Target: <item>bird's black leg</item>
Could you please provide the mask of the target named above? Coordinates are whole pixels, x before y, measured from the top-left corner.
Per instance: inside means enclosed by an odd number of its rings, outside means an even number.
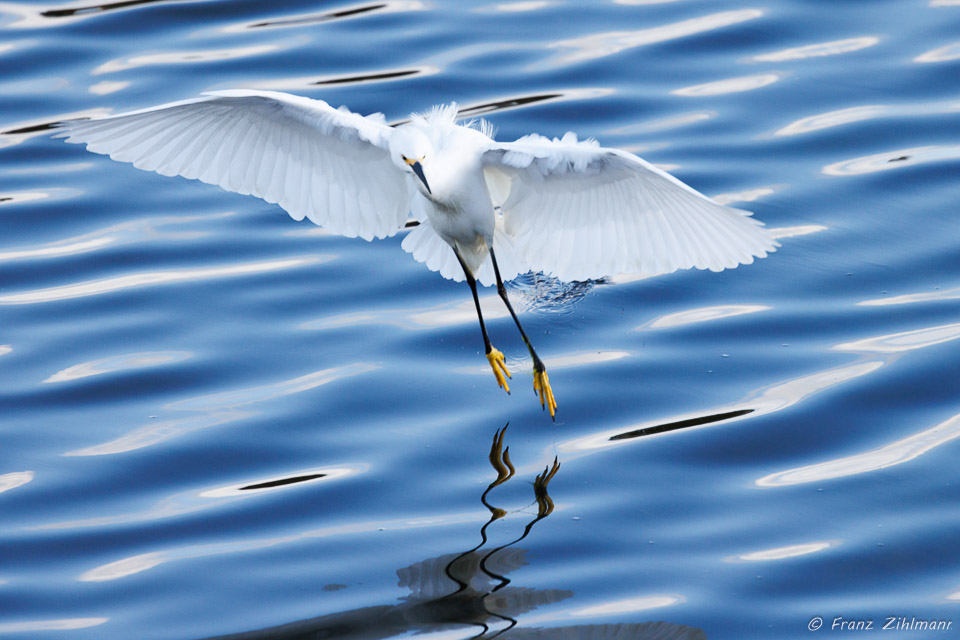
[[[484,342],[486,356],[493,370],[499,386],[509,394],[510,392],[506,379],[513,377],[506,367],[503,354],[493,346],[489,338],[483,319],[477,289],[476,280],[472,272],[463,259],[458,250],[454,246],[454,252],[464,272],[468,284],[472,293]]]
[[[493,248],[489,246],[489,251],[496,279],[498,293],[511,315],[532,357],[534,373],[534,387],[535,393],[539,393],[542,407],[549,409],[551,418],[555,418],[556,404],[543,363],[537,354],[526,334],[510,302],[499,271]]]

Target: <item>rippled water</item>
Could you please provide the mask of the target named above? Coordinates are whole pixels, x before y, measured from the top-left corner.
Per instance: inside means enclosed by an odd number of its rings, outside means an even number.
[[[372,3],[135,0],[105,5],[0,2],[0,638],[384,638],[419,634],[441,638],[793,638],[838,633],[844,623],[894,624],[893,638],[950,637],[960,626],[958,443],[960,432],[960,262],[957,196],[960,179],[960,4],[954,0],[825,3],[702,1],[440,3],[394,0]],[[235,86],[291,91],[400,121],[409,113],[449,100],[497,125],[499,139],[574,131],[641,154],[709,195],[754,211],[781,239],[777,254],[739,270],[567,285],[529,274],[509,288],[550,373],[560,410],[554,425],[531,396],[527,354],[491,288],[482,294],[493,337],[515,372],[513,396],[500,392],[488,370],[467,287],[443,280],[399,250],[402,236],[372,243],[333,237],[260,201],[196,183],[141,172],[48,137],[52,121],[133,109]],[[949,630],[919,630],[932,620]]]

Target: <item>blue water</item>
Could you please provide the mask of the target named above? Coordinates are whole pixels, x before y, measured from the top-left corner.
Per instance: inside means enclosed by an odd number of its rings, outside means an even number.
[[[391,638],[810,638],[893,620],[892,638],[954,637],[960,627],[960,487],[956,475],[960,430],[960,91],[960,4],[954,0],[770,1],[458,2],[389,1],[364,3],[211,1],[90,4],[0,3],[0,483],[0,638]],[[554,425],[533,398],[527,353],[491,288],[483,292],[492,336],[515,373],[510,397],[497,388],[487,366],[466,285],[443,280],[399,250],[402,235],[373,243],[334,237],[267,204],[199,183],[148,174],[50,138],[46,125],[65,118],[120,112],[235,86],[283,90],[399,119],[451,99],[494,122],[501,140],[569,131],[639,153],[705,193],[754,212],[778,235],[782,248],[764,261],[721,273],[687,271],[653,279],[566,285],[530,274],[510,284],[510,294],[550,374],[560,408]]]

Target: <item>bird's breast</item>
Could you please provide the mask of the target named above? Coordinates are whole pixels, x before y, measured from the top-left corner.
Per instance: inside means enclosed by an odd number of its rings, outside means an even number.
[[[431,186],[432,193],[426,196],[430,204],[427,208],[427,213],[435,230],[449,243],[455,240],[462,244],[471,244],[476,242],[478,237],[487,242],[492,242],[493,232],[495,222],[492,202],[481,172],[477,171],[440,181],[441,186],[435,189]]]

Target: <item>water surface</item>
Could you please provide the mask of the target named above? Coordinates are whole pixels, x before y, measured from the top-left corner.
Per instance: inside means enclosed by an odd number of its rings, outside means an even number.
[[[896,638],[951,636],[960,622],[956,461],[960,431],[960,255],[956,196],[960,181],[960,5],[950,0],[843,3],[621,0],[616,2],[260,2],[210,0],[51,4],[0,3],[0,486],[0,637],[41,638],[434,638],[790,638],[839,632],[842,622],[894,620]],[[642,155],[710,196],[756,213],[781,239],[776,255],[737,270],[565,285],[531,273],[510,284],[510,294],[550,373],[560,410],[554,425],[531,396],[530,361],[493,289],[482,292],[491,334],[515,374],[510,397],[498,389],[487,368],[467,286],[443,280],[399,250],[403,235],[373,243],[334,237],[267,204],[194,182],[148,174],[48,137],[51,122],[114,113],[237,86],[290,91],[399,121],[434,104],[456,101],[465,113],[490,119],[504,141],[532,132],[558,137],[568,130]],[[913,621],[951,622],[948,632],[904,628]]]

